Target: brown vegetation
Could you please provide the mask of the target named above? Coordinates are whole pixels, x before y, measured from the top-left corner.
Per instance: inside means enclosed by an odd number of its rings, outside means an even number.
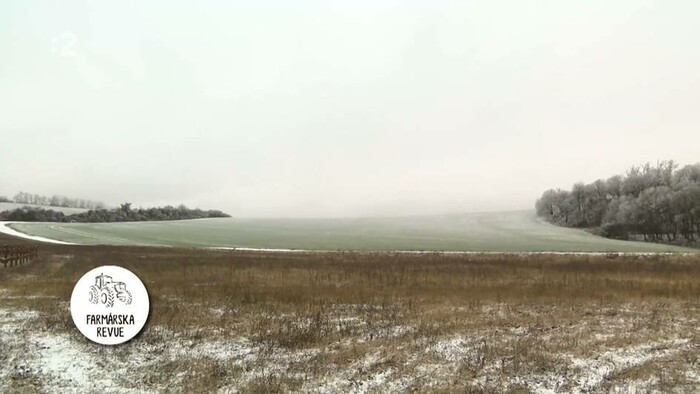
[[[423,392],[528,390],[545,387],[562,391],[619,389],[633,383],[651,389],[686,391],[699,385],[691,371],[700,363],[700,336],[697,327],[700,293],[700,258],[696,255],[677,256],[559,255],[469,255],[350,253],[307,254],[211,251],[195,249],[65,246],[42,246],[38,261],[0,271],[0,287],[14,297],[0,300],[7,307],[40,311],[36,324],[50,332],[67,332],[90,352],[132,355],[145,348],[166,354],[179,351],[172,346],[186,346],[187,360],[174,357],[154,363],[125,364],[130,387],[162,389],[178,382],[196,391],[239,390],[254,392],[319,390],[324,392],[413,390]],[[151,297],[151,317],[142,336],[118,348],[104,348],[86,343],[73,326],[66,308],[74,284],[84,272],[103,264],[117,264],[135,272],[145,282]]]

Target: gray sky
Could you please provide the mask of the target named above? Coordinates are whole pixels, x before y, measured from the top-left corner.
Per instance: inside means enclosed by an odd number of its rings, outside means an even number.
[[[425,214],[531,208],[543,190],[621,173],[631,165],[672,158],[684,165],[700,161],[700,1],[299,1],[100,2],[12,1],[0,2],[0,196],[23,191],[97,199],[113,205],[127,200],[142,206],[183,203],[204,208],[219,208],[235,216],[299,217]]]

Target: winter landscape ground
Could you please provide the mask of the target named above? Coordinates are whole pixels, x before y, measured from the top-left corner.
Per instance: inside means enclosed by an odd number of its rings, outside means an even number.
[[[342,253],[287,253],[128,246],[88,246],[40,244],[40,258],[25,265],[0,270],[0,390],[19,393],[150,392],[317,392],[321,393],[420,392],[670,392],[687,393],[700,391],[700,258],[697,254],[583,255],[542,254]],[[77,279],[91,268],[111,263],[130,269],[142,279],[151,294],[151,316],[142,334],[123,346],[105,347],[88,342],[75,328],[68,312],[70,294]],[[1,235],[3,243],[30,242]]]
[[[536,252],[541,251],[582,252],[697,252],[697,250],[659,244],[613,240],[592,235],[580,229],[563,228],[538,220],[532,211],[509,211],[484,213],[384,218],[332,219],[249,219],[225,218],[151,222],[96,223],[13,223],[12,228],[27,234],[84,245],[97,244],[202,247],[234,247],[317,250],[414,251]]]
[[[1,0],[0,5],[0,385],[0,394],[292,393],[345,394],[406,393],[535,393],[700,394],[700,161],[700,1],[167,1]]]

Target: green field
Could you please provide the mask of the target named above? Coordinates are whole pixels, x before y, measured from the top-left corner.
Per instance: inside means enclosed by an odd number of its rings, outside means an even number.
[[[581,230],[562,228],[538,221],[530,210],[493,213],[389,218],[327,219],[247,219],[225,218],[161,222],[85,223],[13,223],[11,227],[27,234],[80,244],[142,245],[198,247],[234,247],[291,249],[387,251],[396,250],[433,251],[524,252],[551,251],[576,252],[686,252],[695,250],[657,244],[611,240],[591,235]]]

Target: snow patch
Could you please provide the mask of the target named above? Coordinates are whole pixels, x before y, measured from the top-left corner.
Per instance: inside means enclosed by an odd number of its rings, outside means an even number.
[[[73,243],[42,237],[40,236],[34,236],[21,232],[9,227],[10,224],[19,223],[23,222],[9,221],[0,221],[0,233],[22,238],[41,242],[58,244],[71,245],[76,245]]]
[[[433,354],[449,362],[459,362],[465,360],[474,358],[477,354],[476,350],[471,346],[470,346],[473,341],[469,341],[461,337],[454,337],[446,339],[440,340],[426,348],[426,352]]]
[[[613,350],[602,353],[593,358],[578,358],[572,357],[570,360],[573,366],[581,371],[581,376],[576,379],[579,388],[584,391],[588,391],[597,387],[608,377],[618,371],[641,365],[654,359],[666,358],[682,350],[689,344],[690,339],[677,339],[647,344],[634,347]]]

